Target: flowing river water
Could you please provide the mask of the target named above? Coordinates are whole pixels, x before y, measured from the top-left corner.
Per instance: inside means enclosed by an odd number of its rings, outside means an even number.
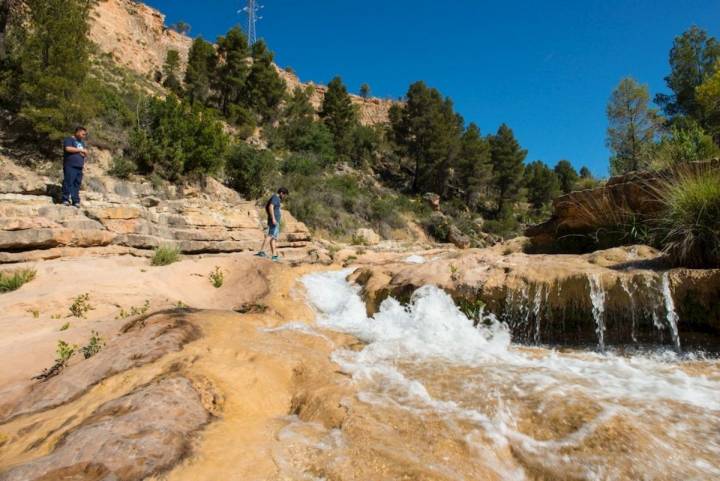
[[[356,350],[335,350],[334,360],[351,379],[359,394],[345,401],[349,414],[341,427],[329,428],[293,417],[279,433],[282,448],[273,454],[284,480],[611,480],[672,480],[697,481],[720,480],[720,364],[717,360],[665,350],[629,355],[578,350],[559,350],[514,344],[505,324],[489,318],[478,327],[461,313],[447,294],[429,285],[418,290],[407,307],[390,298],[384,302],[376,315],[369,319],[358,288],[345,281],[348,271],[310,274],[302,279],[307,298],[316,311],[318,327],[352,334],[366,344]],[[602,308],[599,293],[596,308]]]

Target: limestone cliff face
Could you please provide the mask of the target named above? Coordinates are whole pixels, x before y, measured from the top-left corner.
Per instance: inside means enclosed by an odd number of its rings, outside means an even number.
[[[185,63],[193,39],[167,28],[165,24],[165,16],[160,12],[144,4],[130,0],[100,0],[94,10],[91,19],[91,38],[98,46],[102,52],[110,54],[117,63],[143,75],[151,75],[160,70],[165,60],[168,50],[177,50]]]
[[[142,3],[131,0],[100,0],[94,10],[91,21],[91,38],[98,46],[101,52],[109,54],[119,64],[145,76],[151,77],[162,69],[168,50],[173,49],[179,51],[182,62],[186,62],[192,39],[166,27],[164,14]],[[393,105],[392,101],[375,98],[364,99],[360,96],[352,95],[353,103],[358,106],[360,120],[363,125],[374,125],[388,122],[388,110]],[[278,67],[278,71],[291,92],[298,86],[307,86],[295,75]],[[319,109],[328,87],[310,83],[314,88],[312,103]]]

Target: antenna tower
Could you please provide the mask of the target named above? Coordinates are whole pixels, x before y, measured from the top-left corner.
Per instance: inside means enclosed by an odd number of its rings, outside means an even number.
[[[246,13],[248,17],[248,22],[247,31],[249,44],[252,45],[256,43],[257,39],[256,25],[259,20],[262,20],[262,18],[259,14],[260,10],[265,7],[259,4],[257,0],[247,0],[247,5],[241,10]]]

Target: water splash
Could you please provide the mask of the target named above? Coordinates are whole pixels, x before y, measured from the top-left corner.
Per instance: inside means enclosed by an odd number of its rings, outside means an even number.
[[[501,322],[475,328],[444,291],[428,285],[415,292],[407,306],[388,298],[374,317],[368,319],[357,288],[344,281],[348,271],[311,275],[303,278],[309,300],[317,312],[319,326],[353,334],[367,343],[362,350],[337,350],[332,357],[344,372],[350,374],[359,392],[356,400],[372,412],[370,429],[379,429],[371,456],[390,452],[389,465],[403,461],[416,466],[431,466],[444,474],[466,463],[486,464],[489,457],[497,459],[496,479],[528,480],[539,466],[549,479],[634,480],[640,471],[646,480],[675,479],[716,479],[718,461],[717,415],[720,411],[720,370],[715,363],[685,367],[674,353],[628,356],[588,352],[519,348],[510,343],[509,334]],[[342,429],[343,443],[328,437],[339,433],[321,433],[320,447],[330,464],[339,459],[351,459],[368,441]],[[446,439],[468,445],[469,452],[459,463],[424,447],[432,439]],[[605,293],[598,276],[588,279],[599,336],[604,340]],[[604,449],[615,431],[639,447],[626,453]],[[399,424],[420,427],[406,431],[407,436],[389,427]],[[444,479],[485,479],[462,474]],[[507,301],[518,297],[519,291],[507,293]],[[577,427],[566,431],[561,428],[570,422]],[[315,436],[315,427],[300,436]],[[518,309],[517,304],[507,306],[507,310]],[[508,448],[518,456],[507,456]],[[430,427],[429,420],[441,420]],[[365,427],[354,424],[354,431]]]
[[[606,329],[605,322],[605,306],[606,294],[604,290],[599,276],[594,274],[588,276],[590,291],[590,297],[592,305],[592,311],[596,326],[596,330],[598,341],[598,345],[601,351],[605,351],[605,342],[604,338]]]
[[[671,290],[669,273],[665,272],[662,277],[662,294],[666,311],[666,317],[671,334],[673,342],[677,351],[681,352],[681,344],[677,324],[679,317],[676,311],[674,301]]]
[[[620,284],[629,299],[630,312],[631,316],[631,338],[634,343],[637,343],[636,331],[637,327],[636,325],[637,321],[636,309],[636,305],[633,293],[628,282],[628,278],[624,276],[620,280]]]

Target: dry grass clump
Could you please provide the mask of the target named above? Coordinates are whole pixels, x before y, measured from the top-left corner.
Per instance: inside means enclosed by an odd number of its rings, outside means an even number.
[[[35,278],[37,273],[34,269],[26,268],[22,269],[18,269],[13,271],[0,272],[0,293],[10,292],[18,289]]]

